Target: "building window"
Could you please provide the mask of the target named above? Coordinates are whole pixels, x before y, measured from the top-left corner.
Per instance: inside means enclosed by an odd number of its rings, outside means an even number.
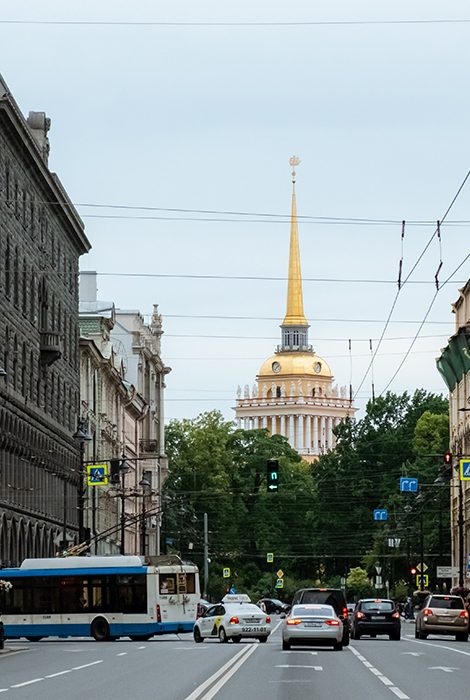
[[[5,292],[7,297],[9,297],[11,292],[10,286],[11,284],[11,261],[10,240],[9,235],[7,235],[6,247],[5,252]]]
[[[22,288],[22,311],[25,316],[27,312],[27,266],[26,259],[24,259],[23,262]]]
[[[13,302],[16,307],[19,303],[19,260],[18,247],[15,248],[14,268],[13,291]]]
[[[276,398],[281,398],[281,387],[277,386],[276,389]]]

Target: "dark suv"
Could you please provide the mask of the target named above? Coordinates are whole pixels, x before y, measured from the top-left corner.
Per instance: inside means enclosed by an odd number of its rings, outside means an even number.
[[[324,604],[331,605],[343,624],[343,638],[342,642],[343,646],[349,645],[350,629],[346,599],[343,590],[330,588],[305,588],[297,590],[293,597],[292,606],[299,604]]]
[[[394,601],[389,599],[363,599],[358,601],[353,617],[351,635],[352,639],[356,640],[360,639],[361,635],[369,635],[375,637],[379,634],[383,634],[388,635],[390,640],[400,640],[401,632],[401,625],[400,614]]]

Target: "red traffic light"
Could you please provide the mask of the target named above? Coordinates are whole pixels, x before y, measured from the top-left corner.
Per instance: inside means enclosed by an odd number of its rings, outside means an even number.
[[[417,569],[414,567],[413,566],[410,570],[410,572],[412,575],[416,575],[417,573]]]
[[[444,455],[443,462],[444,460],[444,464],[448,465],[452,465],[452,453],[448,452],[447,451]]]

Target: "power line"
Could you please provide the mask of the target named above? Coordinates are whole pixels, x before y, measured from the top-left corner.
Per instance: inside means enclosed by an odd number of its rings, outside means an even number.
[[[380,20],[323,20],[273,21],[164,21],[94,20],[20,20],[14,19],[10,20],[0,19],[0,24],[11,25],[39,25],[62,26],[115,26],[138,27],[159,27],[166,28],[187,27],[218,28],[269,27],[298,27],[321,26],[360,26],[369,25],[373,26],[382,25],[423,25],[446,24],[470,24],[470,19],[464,18],[437,18],[435,19],[402,19]]]
[[[229,315],[206,315],[184,314],[171,314],[164,312],[164,318],[200,319],[223,320],[262,320],[279,322],[282,318],[278,317],[247,316]],[[339,318],[315,318],[315,323],[325,322],[356,323],[383,323],[384,319],[361,319]],[[392,323],[413,324],[421,323],[420,320],[396,320]],[[441,325],[449,326],[449,321],[427,321],[428,324]]]

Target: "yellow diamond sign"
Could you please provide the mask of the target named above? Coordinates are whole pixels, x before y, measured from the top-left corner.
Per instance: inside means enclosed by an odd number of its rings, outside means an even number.
[[[282,569],[279,569],[276,573],[277,577],[280,579],[282,579],[284,575],[284,571],[283,573]]]

